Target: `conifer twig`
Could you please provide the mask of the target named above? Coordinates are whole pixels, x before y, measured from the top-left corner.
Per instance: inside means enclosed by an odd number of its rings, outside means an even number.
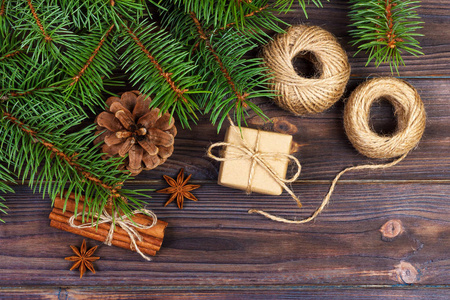
[[[269,7],[269,4],[267,4],[263,6],[245,15],[244,14],[244,18],[252,17],[253,16],[261,12]],[[215,32],[223,30],[232,26],[236,24],[235,22],[231,22],[220,28],[214,31]]]
[[[36,131],[33,130],[23,122],[7,112],[3,112],[4,118],[9,120],[12,123],[18,127],[36,141],[43,145],[45,148],[61,159],[65,161],[87,179],[111,192],[111,197],[121,197],[117,192],[120,188],[120,184],[114,187],[106,184],[101,180],[86,170],[77,163],[75,162],[76,158],[76,155],[69,156],[57,148],[56,146],[49,142],[44,140],[38,136]]]
[[[54,86],[40,87],[35,88],[31,90],[24,92],[9,92],[9,96],[14,97],[25,96],[33,94],[34,92],[46,89],[54,88],[58,88],[61,86],[55,85]]]
[[[196,26],[200,38],[204,40],[207,48],[211,53],[214,57],[218,64],[220,69],[237,98],[244,108],[248,106],[245,102],[246,98],[250,95],[247,93],[240,93],[236,88],[236,86],[230,75],[228,71],[225,67],[222,61],[215,50],[205,33],[200,22],[196,17],[195,13],[191,11],[190,15],[194,22]],[[236,105],[240,105],[237,102]]]
[[[155,58],[145,46],[139,39],[136,34],[132,31],[130,27],[123,25],[131,37],[151,62],[154,66],[159,72],[159,73],[165,80],[170,86],[173,91],[175,92],[177,99],[180,98],[186,103],[188,103],[187,99],[185,98],[183,94],[189,90],[187,89],[179,89],[171,77],[172,73],[165,72],[161,65],[159,63]]]
[[[290,10],[295,0],[276,0],[275,2],[275,6],[280,8],[281,10],[286,11],[286,12]],[[304,13],[307,19],[308,17],[306,10],[306,5],[310,3],[311,2],[313,2],[315,6],[319,7],[323,7],[323,6],[320,0],[298,0],[298,2]],[[330,0],[326,0],[328,1]]]
[[[46,41],[51,41],[52,39],[46,32],[40,20],[35,11],[35,9],[33,5],[32,4],[31,0],[27,0],[29,6],[33,16],[36,21],[37,24],[45,38]]]
[[[404,61],[401,55],[405,52],[416,56],[422,54],[419,42],[414,38],[423,35],[415,32],[415,31],[422,28],[420,18],[415,10],[419,7],[419,1],[415,0],[350,0],[351,6],[351,10],[349,14],[354,29],[350,30],[350,34],[353,38],[352,45],[358,45],[358,49],[357,53],[363,50],[369,54],[367,65],[373,60],[377,67],[383,63],[389,64],[392,73],[396,70],[398,74],[398,65],[404,65]]]
[[[114,28],[114,24],[112,24],[98,44],[97,48],[94,50],[92,54],[89,58],[86,63],[76,76],[75,76],[71,79],[73,80],[69,85],[71,86],[78,82],[80,78],[81,77],[92,62],[100,49],[104,43],[110,33],[113,29]]]
[[[0,61],[4,60],[5,59],[10,58],[24,51],[29,47],[27,46],[24,47],[16,50],[11,53],[5,55],[1,57],[0,56]]]

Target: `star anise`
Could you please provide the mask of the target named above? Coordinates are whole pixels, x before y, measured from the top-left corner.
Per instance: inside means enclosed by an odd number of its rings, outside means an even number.
[[[86,251],[86,242],[84,239],[80,249],[79,251],[78,248],[74,246],[70,246],[73,251],[76,255],[77,256],[74,256],[66,257],[65,260],[73,261],[75,262],[71,268],[70,269],[70,270],[74,270],[75,268],[79,268],[80,273],[80,277],[81,279],[83,275],[86,271],[86,269],[88,269],[95,274],[95,270],[93,264],[91,263],[101,258],[99,257],[94,257],[92,256],[96,250],[98,246],[96,246]]]
[[[200,187],[200,185],[187,184],[192,174],[191,174],[184,180],[184,169],[182,168],[179,173],[176,180],[170,177],[165,175],[163,176],[166,181],[170,186],[170,187],[156,191],[159,193],[172,194],[168,201],[163,205],[166,206],[174,200],[177,199],[178,208],[183,209],[184,198],[186,198],[195,201],[199,200],[189,191],[191,191]]]

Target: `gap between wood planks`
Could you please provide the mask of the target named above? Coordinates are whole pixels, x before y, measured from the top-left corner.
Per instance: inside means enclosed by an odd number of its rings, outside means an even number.
[[[359,179],[357,180],[339,180],[337,184],[402,184],[450,184],[450,179],[440,179],[436,180],[432,179],[416,180],[383,180]],[[166,182],[164,180],[154,179],[148,179],[144,180],[135,180],[127,182],[126,185],[129,186],[147,184],[163,184]],[[329,184],[333,181],[331,180],[298,180],[291,185],[304,185],[309,184],[313,185],[322,184]],[[190,182],[198,184],[214,184],[218,181],[214,180],[191,180]],[[29,185],[29,181],[16,180],[14,185],[10,182],[4,182],[8,185],[13,186],[22,185],[24,186]]]
[[[193,285],[141,286],[137,285],[115,286],[105,286],[101,285],[91,286],[81,286],[77,285],[71,286],[66,286],[62,287],[57,285],[55,286],[50,285],[36,286],[25,286],[27,292],[40,292],[40,291],[44,292],[52,290],[72,290],[99,291],[130,290],[153,291],[190,291],[188,290],[204,291],[208,290],[215,291],[237,291],[278,290],[282,291],[295,290],[326,290],[324,289],[341,290],[348,289],[353,290],[357,289],[361,290],[368,289],[382,289],[389,288],[395,290],[414,290],[437,289],[450,289],[450,285],[410,285],[404,284],[382,285],[288,285],[272,285],[267,285]],[[17,291],[24,291],[23,286],[0,286],[0,292]]]

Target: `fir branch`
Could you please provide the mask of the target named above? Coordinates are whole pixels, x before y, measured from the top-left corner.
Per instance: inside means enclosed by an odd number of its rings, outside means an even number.
[[[269,4],[267,4],[251,12],[244,15],[244,18],[248,18],[253,16],[261,12],[269,7]],[[235,22],[231,22],[220,28],[218,30],[223,30],[235,25],[237,24]],[[215,31],[216,33],[217,31],[217,30]]]
[[[108,28],[104,28],[104,24],[116,23],[115,24],[117,28],[119,23],[115,22],[120,19],[119,15],[125,18],[134,20],[141,18],[146,15],[146,5],[145,1],[126,0],[112,1],[103,0],[101,1],[72,0],[70,1],[59,1],[58,5],[66,15],[70,17],[72,30],[83,30],[87,29],[89,31],[98,30],[102,31]]]
[[[113,42],[111,40],[115,38],[109,36],[116,25],[112,24],[108,26],[101,26],[101,28],[108,28],[103,32],[93,32],[88,35],[80,36],[83,44],[76,49],[69,49],[64,55],[63,60],[66,67],[65,72],[71,79],[65,80],[62,84],[66,85],[64,92],[66,98],[71,96],[80,99],[83,104],[89,106],[93,111],[95,105],[103,105],[104,101],[102,94],[104,87],[105,80],[110,78],[118,60],[118,56],[114,48]]]
[[[405,52],[415,56],[423,54],[419,49],[421,49],[419,42],[414,38],[423,35],[415,32],[422,27],[423,22],[418,21],[419,17],[416,11],[419,1],[413,0],[373,0],[369,1],[355,0],[351,0],[352,5],[349,15],[352,22],[351,26],[356,28],[349,31],[353,38],[352,45],[358,45],[358,53],[363,50],[369,54],[367,65],[373,60],[377,67],[383,63],[389,64],[392,73],[399,72],[398,67],[405,64],[401,55]]]
[[[4,61],[8,62],[0,65],[0,95],[4,96],[6,101],[17,101],[21,98],[32,96],[36,99],[45,103],[53,102],[78,108],[80,112],[84,112],[82,108],[82,103],[78,97],[68,97],[62,93],[66,85],[64,84],[65,78],[64,73],[58,69],[60,65],[51,61],[47,61],[40,64],[36,63],[29,57],[25,55],[21,55],[19,60],[14,57]]]
[[[290,10],[295,0],[276,0],[275,5],[275,7],[279,8],[281,11],[285,11],[286,12]],[[323,7],[323,6],[320,0],[298,0],[298,2],[304,13],[306,18],[308,18],[307,12],[306,9],[306,5],[311,3],[309,2],[311,2],[317,7]]]
[[[256,114],[263,118],[267,118],[258,106],[248,100],[257,97],[267,97],[274,96],[273,92],[268,90],[268,78],[263,77],[268,71],[263,67],[261,59],[243,59],[244,55],[257,46],[248,38],[231,28],[219,34],[208,36],[203,26],[193,11],[192,12],[187,16],[194,28],[190,30],[188,21],[179,15],[176,30],[183,38],[187,38],[189,35],[200,39],[198,49],[195,53],[195,60],[201,64],[200,73],[206,84],[206,89],[212,93],[204,96],[200,103],[204,108],[206,113],[211,113],[211,122],[217,124],[218,132],[228,114],[233,114],[238,126],[245,122],[246,108],[253,110]],[[172,14],[183,14],[180,10]],[[168,19],[176,20],[173,16]]]
[[[237,107],[241,105],[245,108],[247,107],[246,100],[250,93],[240,93],[237,89],[235,84],[230,76],[229,72],[225,67],[222,61],[214,49],[204,31],[200,22],[196,17],[195,13],[191,11],[190,15],[194,22],[197,28],[198,33],[201,39],[203,39],[206,45],[206,47],[211,53],[214,57],[218,64],[219,68],[232,90],[236,97],[238,101],[236,104]]]
[[[32,60],[42,62],[48,59],[54,59],[62,61],[61,51],[68,49],[75,49],[80,40],[78,36],[68,29],[71,26],[67,15],[65,15],[59,6],[54,5],[50,2],[43,0],[35,1],[27,0],[27,5],[23,7],[19,3],[15,9],[14,20],[11,24],[12,28],[22,39],[22,46],[29,46],[28,53],[32,53]]]
[[[54,110],[46,110],[45,115],[39,114],[39,108],[33,113],[21,110],[25,102],[5,106],[1,119],[5,132],[0,142],[0,159],[13,169],[22,179],[29,178],[31,186],[38,187],[40,192],[47,192],[53,200],[58,195],[68,198],[73,191],[78,199],[82,196],[93,200],[87,203],[89,209],[88,216],[100,213],[108,202],[113,201],[115,206],[119,207],[126,213],[130,213],[133,207],[141,207],[141,201],[136,199],[131,195],[139,193],[121,188],[122,184],[129,176],[116,168],[122,159],[111,158],[103,161],[96,148],[91,146],[87,148],[95,137],[93,133],[94,125],[75,133],[66,134],[66,130],[74,124],[74,120],[80,120],[77,114],[68,114],[58,109]],[[17,115],[27,116],[27,123]],[[38,170],[39,162],[43,162],[42,168]],[[28,103],[33,102],[32,98],[28,99]],[[127,204],[126,199],[131,200],[131,203]],[[30,160],[34,164],[29,164]]]
[[[158,71],[160,76],[163,77],[170,87],[175,93],[177,99],[181,99],[185,102],[187,103],[188,102],[184,95],[183,94],[189,90],[187,89],[180,89],[175,83],[171,77],[174,74],[172,73],[165,72],[160,64],[155,58],[146,48],[136,35],[131,29],[130,27],[126,26],[124,26],[131,37],[141,50],[147,57],[153,65]]]
[[[242,16],[243,23],[241,26],[235,22],[229,23],[222,27],[213,29],[211,34],[216,34],[229,28],[232,27],[239,31],[239,32],[252,38],[263,44],[267,43],[267,40],[273,38],[267,34],[267,31],[272,31],[278,33],[283,33],[284,31],[279,24],[287,26],[290,25],[275,16],[279,12],[269,4],[267,0],[257,1],[253,3],[254,7],[244,7],[244,13],[247,13]]]
[[[15,32],[11,30],[10,23],[5,27],[7,28],[0,27],[1,35],[5,36],[0,39],[0,61],[3,61],[0,65],[0,76],[5,76],[5,72],[11,74],[13,70],[17,70],[22,71],[24,65],[33,65],[30,60],[26,55],[26,51],[28,50],[28,46],[22,46],[21,37]]]
[[[92,54],[87,61],[83,67],[79,72],[77,75],[72,78],[73,82],[69,84],[71,86],[78,82],[80,78],[84,74],[86,70],[92,62],[102,46],[108,36],[114,27],[114,24],[112,24],[108,30],[98,44],[97,49],[96,47]],[[113,7],[113,2],[112,5]]]
[[[108,190],[111,194],[111,198],[115,197],[119,197],[118,191],[123,183],[120,183],[114,186],[107,185],[94,175],[87,171],[76,162],[77,152],[69,156],[54,145],[50,142],[46,141],[38,136],[37,132],[32,129],[27,125],[23,122],[18,119],[7,112],[3,112],[4,119],[8,120],[21,129],[24,132],[30,136],[34,141],[39,143],[56,156],[61,159],[64,160],[86,179]]]
[[[191,96],[193,94],[204,93],[200,90],[193,87],[199,84],[199,76],[192,75],[192,72],[195,67],[192,62],[188,60],[188,54],[177,41],[171,39],[165,31],[158,29],[152,24],[148,24],[144,21],[134,29],[127,25],[123,25],[124,31],[122,35],[124,39],[118,47],[126,47],[121,57],[123,67],[127,72],[131,72],[130,80],[133,82],[141,85],[139,89],[141,93],[152,95],[152,101],[150,105],[153,107],[159,107],[163,113],[169,110],[172,115],[176,112],[183,127],[189,127],[189,119],[195,122],[197,118],[195,111],[199,108]]]
[[[27,0],[29,7],[34,18],[35,19],[37,24],[45,38],[46,41],[51,41],[52,39],[46,32],[35,10],[33,5],[32,4],[31,0]]]
[[[25,47],[15,50],[13,50],[13,52],[8,53],[0,57],[0,61],[4,60],[5,59],[10,58],[21,53],[26,50],[27,50],[28,46],[25,46]]]
[[[231,0],[201,1],[200,3],[196,0],[170,0],[176,7],[175,9],[179,9],[188,14],[192,11],[200,21],[205,24],[210,24],[214,29],[221,28],[227,28],[227,25],[232,26],[239,30],[247,30],[249,25],[248,21],[254,16],[262,12],[265,17],[260,19],[260,27],[268,29],[274,26],[276,21],[277,22],[281,21],[271,13],[264,14],[263,11],[279,12],[279,9],[269,8],[268,0],[252,0],[248,1],[240,0]],[[169,5],[166,5],[166,11],[170,13],[174,8]]]

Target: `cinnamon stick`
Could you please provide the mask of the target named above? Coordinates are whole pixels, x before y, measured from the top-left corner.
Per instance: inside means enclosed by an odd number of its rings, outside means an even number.
[[[165,238],[164,237],[164,233],[166,226],[167,228],[168,223],[157,219],[157,223],[152,228],[148,229],[143,229],[135,228],[138,232],[161,239]],[[131,219],[136,223],[141,224],[145,226],[151,225],[153,221],[152,218],[141,214],[132,217]],[[67,201],[66,210],[73,213],[75,210],[75,197],[72,193]],[[57,196],[54,203],[54,207],[60,209],[64,209],[65,199]],[[82,212],[83,210],[84,197],[81,197],[77,207],[77,212]],[[85,210],[87,211],[87,206]]]
[[[159,247],[161,247],[163,240],[146,234],[144,233],[140,233],[140,234],[146,242],[153,244]],[[68,211],[64,212],[62,210],[55,207],[52,211],[53,212],[57,214],[62,215],[68,218],[72,217],[73,213]],[[115,235],[119,234],[123,236],[128,236],[128,233],[123,229],[119,226],[115,226]],[[106,230],[108,233],[110,229],[110,224],[102,223],[104,224],[98,224],[98,228],[101,229],[99,228]],[[80,222],[82,222],[82,216],[80,216],[75,219]],[[86,222],[87,223],[91,223],[92,219],[87,217]],[[94,220],[94,225],[96,221],[97,220]]]
[[[153,222],[153,219],[151,217],[147,216],[144,214],[138,214],[134,216],[136,219],[136,221],[133,217],[133,221],[137,223],[139,222],[140,224],[148,226],[149,225]],[[164,221],[158,219],[157,222],[157,223],[154,228],[157,226],[163,226],[164,228],[167,227],[168,223]],[[69,197],[70,200],[71,198],[74,204],[75,202],[75,194],[73,193],[71,193]],[[83,196],[79,198],[82,202],[80,203],[83,204],[85,200],[85,197]],[[77,207],[80,209],[80,212],[82,208],[79,208],[80,206]]]
[[[76,228],[82,231],[83,230],[101,235],[103,238],[103,242],[109,234],[109,228],[101,228],[100,225],[105,225],[109,227],[107,224],[99,224],[98,228],[92,227],[80,228]],[[49,217],[52,220],[60,222],[69,224],[69,220],[71,216],[64,215],[60,209],[54,209],[51,213]],[[151,243],[144,240],[142,241],[136,240],[136,243],[139,248],[145,247],[143,248],[151,249],[157,251],[160,249],[161,245]],[[121,234],[115,232],[112,238],[127,243],[130,247],[131,243],[130,236]],[[82,225],[81,220],[76,219],[74,222],[75,225]]]
[[[51,220],[50,225],[52,227],[79,235],[92,239],[99,241],[104,242],[104,237],[101,235],[97,233],[87,231],[72,227],[69,224],[60,222],[53,220]],[[128,243],[114,239],[112,241],[112,245],[126,249],[131,250],[130,246]],[[145,247],[139,247],[140,251],[148,255],[154,256],[156,255],[156,251],[151,249],[143,248]]]

